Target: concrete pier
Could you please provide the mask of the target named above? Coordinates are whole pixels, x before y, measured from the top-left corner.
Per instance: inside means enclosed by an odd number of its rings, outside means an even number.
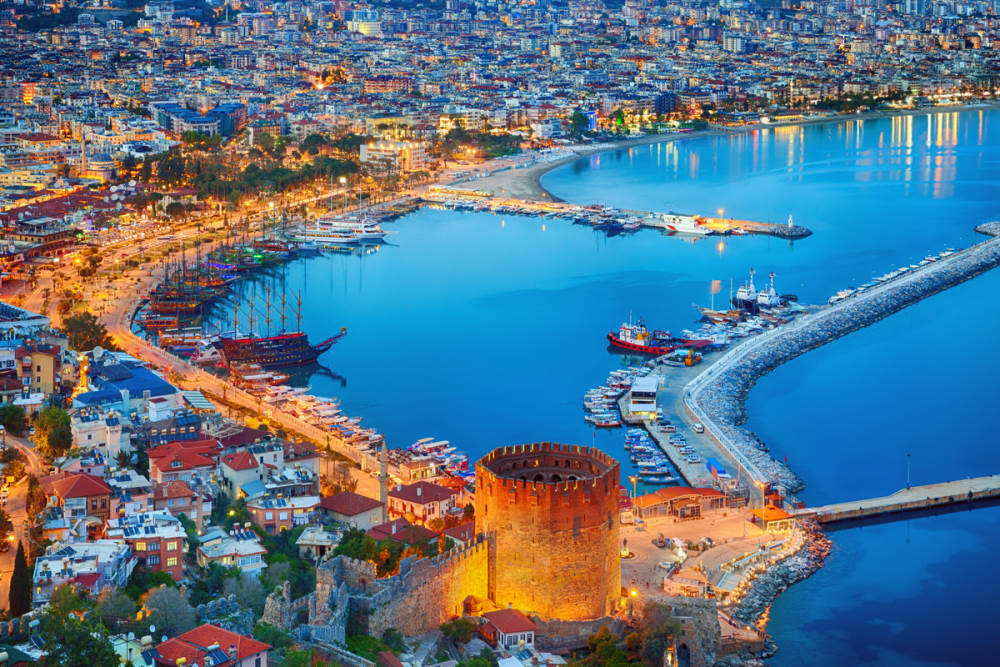
[[[685,389],[685,403],[692,418],[698,420],[732,456],[755,483],[779,485],[792,494],[803,487],[802,482],[789,468],[770,457],[762,442],[740,425],[745,422],[745,397],[758,378],[790,359],[890,315],[929,296],[970,279],[1000,264],[1000,238],[994,238],[908,272],[892,280],[856,293],[841,301],[804,316],[793,322],[751,338],[725,352],[723,356],[689,383]]]
[[[526,215],[557,215],[565,217],[613,215],[621,220],[632,219],[638,221],[641,226],[662,229],[666,229],[664,225],[657,221],[656,212],[596,206],[587,207],[560,201],[530,201],[492,196],[492,193],[479,190],[441,187],[422,194],[422,198],[427,202],[443,206],[459,207],[454,203],[459,202],[467,207],[471,204],[477,210]],[[764,234],[787,239],[799,239],[811,235],[812,231],[799,225],[780,224],[707,216],[697,216],[700,224],[709,234],[726,235],[737,233]]]
[[[830,523],[847,520],[971,502],[996,498],[1000,498],[1000,475],[988,476],[912,487],[900,490],[888,496],[802,509],[795,511],[797,517],[811,517],[822,523]]]

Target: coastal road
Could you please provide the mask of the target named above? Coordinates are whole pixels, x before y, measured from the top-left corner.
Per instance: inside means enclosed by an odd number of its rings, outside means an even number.
[[[11,487],[5,509],[12,523],[13,528],[10,534],[13,538],[8,540],[9,548],[6,552],[0,552],[0,610],[8,609],[10,580],[13,569],[17,545],[19,541],[24,545],[26,554],[29,550],[28,531],[28,518],[26,510],[27,492],[28,485],[26,476],[18,483]]]
[[[26,468],[27,472],[39,478],[47,474],[48,466],[42,456],[35,450],[32,442],[25,438],[15,437],[8,433],[6,436],[6,445],[17,449],[22,455],[25,460]]]

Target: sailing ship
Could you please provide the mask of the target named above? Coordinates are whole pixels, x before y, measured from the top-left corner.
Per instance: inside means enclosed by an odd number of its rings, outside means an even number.
[[[297,312],[298,330],[265,336],[243,335],[223,338],[216,343],[220,350],[222,362],[230,367],[234,364],[254,364],[266,369],[307,365],[313,363],[336,342],[346,335],[346,328],[316,345],[310,345],[307,333],[301,331],[301,295],[297,301]],[[270,291],[268,291],[267,314],[267,328],[270,329]],[[235,314],[238,310],[238,305],[234,303],[234,330],[238,331],[238,322]],[[284,299],[282,299],[282,326],[284,323]],[[254,309],[251,302],[251,314]]]

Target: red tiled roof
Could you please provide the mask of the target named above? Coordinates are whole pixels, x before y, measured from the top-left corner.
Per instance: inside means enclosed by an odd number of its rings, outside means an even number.
[[[475,535],[475,521],[470,521],[444,530],[444,534],[456,540],[467,542],[473,539]]]
[[[661,488],[652,493],[637,497],[634,502],[639,508],[644,508],[685,497],[695,496],[710,497],[714,496],[719,497],[725,495],[718,490],[707,488],[695,488],[683,486],[675,486]]]
[[[508,634],[528,632],[534,632],[537,626],[521,612],[515,609],[502,609],[491,612],[487,612],[482,615],[488,622],[495,626],[498,630],[504,634]]]
[[[45,487],[50,494],[55,495],[62,499],[109,495],[113,492],[110,487],[102,478],[86,473],[69,474],[59,479],[45,481]]]
[[[270,645],[207,623],[157,645],[156,649],[163,664],[175,664],[179,658],[185,658],[185,662],[190,665],[203,663],[208,647],[218,643],[219,650],[228,655],[231,645],[236,647],[236,660],[228,660],[215,667],[227,667],[245,659],[269,650]]]
[[[244,427],[241,431],[221,439],[219,441],[223,448],[239,447],[251,444],[262,439],[270,436],[271,434],[265,431]]]
[[[421,526],[411,524],[404,517],[373,527],[365,533],[376,540],[391,539],[398,542],[411,545],[429,541],[436,537],[435,533]]]
[[[321,504],[322,509],[346,516],[352,517],[382,506],[378,500],[349,491],[344,491],[335,495],[321,498]]]
[[[399,486],[389,491],[389,496],[395,498],[408,502],[419,504],[426,504],[432,502],[444,500],[456,494],[454,490],[447,488],[429,482],[421,481],[416,483],[404,486]]]
[[[257,468],[258,464],[257,460],[251,452],[245,450],[223,456],[222,461],[225,465],[233,470],[238,471],[247,470]]]
[[[182,480],[176,480],[154,485],[154,499],[158,500],[162,499],[179,498],[189,498],[194,495],[193,491],[188,484],[188,483]]]

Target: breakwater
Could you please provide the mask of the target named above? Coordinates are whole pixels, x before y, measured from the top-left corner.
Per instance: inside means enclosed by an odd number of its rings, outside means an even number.
[[[729,451],[755,483],[779,486],[793,494],[804,486],[800,478],[785,465],[770,457],[765,444],[750,431],[742,427],[746,420],[745,401],[747,394],[759,378],[778,366],[808,351],[880,320],[929,296],[970,279],[1000,264],[1000,239],[991,239],[914,270],[896,279],[862,291],[789,324],[754,337],[729,350],[722,358],[689,383],[685,389],[685,403],[695,418],[699,419],[716,440]]]

